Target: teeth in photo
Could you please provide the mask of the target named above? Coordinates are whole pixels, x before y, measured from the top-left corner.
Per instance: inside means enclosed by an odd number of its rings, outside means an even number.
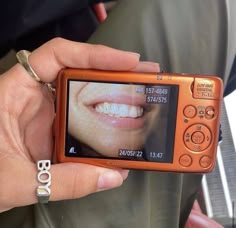
[[[106,103],[101,103],[97,105],[96,104],[95,110],[100,113],[106,114],[112,116],[121,117],[125,117],[134,118],[141,117],[143,114],[143,108],[139,106],[130,105],[124,104],[110,103],[104,102]]]

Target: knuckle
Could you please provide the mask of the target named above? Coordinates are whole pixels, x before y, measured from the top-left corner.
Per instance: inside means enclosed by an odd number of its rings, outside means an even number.
[[[49,44],[53,46],[57,45],[61,45],[65,43],[66,40],[60,37],[56,37],[52,39],[49,41]]]

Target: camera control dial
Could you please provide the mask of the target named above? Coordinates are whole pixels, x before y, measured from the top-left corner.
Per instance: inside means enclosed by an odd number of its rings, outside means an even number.
[[[212,137],[211,132],[209,129],[209,128],[202,124],[194,124],[187,129],[184,134],[184,140],[185,146],[189,149],[194,152],[200,152],[208,148],[212,140]]]

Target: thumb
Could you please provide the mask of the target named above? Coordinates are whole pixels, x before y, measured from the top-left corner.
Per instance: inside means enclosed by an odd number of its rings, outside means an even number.
[[[57,164],[52,166],[52,172],[53,180],[51,188],[52,193],[51,200],[57,200],[79,198],[85,196],[91,193],[105,190],[117,187],[121,185],[128,175],[128,170],[116,169],[116,170],[104,168],[86,164],[63,163],[61,164]]]
[[[86,164],[64,163],[52,165],[49,171],[51,175],[51,186],[48,187],[51,189],[50,201],[55,201],[69,199],[80,198],[92,193],[117,187],[121,185],[128,175],[128,171],[119,169],[114,170],[95,166]],[[6,158],[7,160],[1,164],[4,166],[12,167],[11,170],[2,168],[1,182],[4,185],[1,187],[0,202],[0,211],[5,211],[15,207],[33,204],[38,202],[36,191],[38,187],[44,185],[37,181],[38,172],[35,164],[31,162],[15,158]],[[16,181],[8,181],[10,180],[18,180]]]

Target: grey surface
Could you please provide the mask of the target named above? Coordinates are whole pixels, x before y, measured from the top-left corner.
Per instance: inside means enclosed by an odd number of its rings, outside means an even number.
[[[217,162],[215,169],[212,173],[206,175],[207,184],[209,192],[211,205],[211,209],[213,214],[213,218],[217,221],[221,223],[222,225],[232,227],[232,223],[235,216],[235,209],[233,211],[233,201],[235,208],[236,197],[236,152],[232,136],[231,128],[230,125],[233,124],[229,122],[228,115],[225,103],[223,103],[222,107],[221,126],[223,139],[219,146],[222,155],[223,165],[226,177],[226,181],[228,186],[229,193],[228,197],[230,197],[232,214],[231,216],[227,207],[226,198],[226,194],[224,190],[227,186],[223,184],[222,179],[219,168],[219,162]]]

